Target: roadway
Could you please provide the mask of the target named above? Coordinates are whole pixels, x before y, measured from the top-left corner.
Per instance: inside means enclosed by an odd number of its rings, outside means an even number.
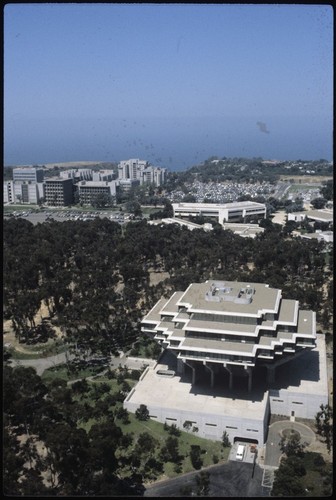
[[[209,472],[209,492],[207,496],[212,497],[262,497],[269,496],[270,489],[262,487],[262,482],[263,470],[257,464],[254,468],[253,464],[230,461],[224,464],[219,464],[208,467],[201,470]],[[146,497],[170,497],[183,496],[181,493],[181,488],[190,487],[195,495],[197,490],[196,476],[201,472],[198,470],[171,479],[157,482],[150,485],[145,485],[146,489],[144,495]]]

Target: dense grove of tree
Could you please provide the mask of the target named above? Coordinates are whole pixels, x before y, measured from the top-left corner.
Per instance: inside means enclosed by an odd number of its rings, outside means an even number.
[[[18,367],[14,368],[5,363],[3,378],[4,400],[4,433],[3,448],[4,452],[3,489],[5,496],[130,496],[143,493],[141,482],[128,466],[130,460],[133,440],[131,434],[123,434],[117,422],[125,418],[124,409],[112,410],[117,401],[104,385],[91,388],[85,380],[76,383],[69,387],[64,379],[55,379],[44,383],[33,368]],[[93,417],[97,421],[88,432],[79,426],[82,422],[86,422]],[[94,405],[86,403],[86,396],[90,392],[99,392]]]
[[[333,184],[333,180],[329,180],[325,182],[324,182],[321,189],[320,190],[322,196],[327,200],[332,200],[334,199]]]
[[[13,367],[5,361],[3,383],[4,390],[3,489],[6,496],[94,496],[123,497],[142,496],[144,492],[143,484],[164,474],[164,463],[171,462],[176,473],[182,473],[185,454],[180,452],[181,432],[175,425],[163,425],[163,437],[159,440],[157,433],[135,430],[134,422],[128,427],[131,422],[129,412],[122,407],[124,392],[105,382],[89,382],[85,379],[80,379],[70,384],[63,378],[41,379],[33,368]],[[195,469],[199,469],[203,463],[201,456],[206,450],[191,444],[189,455]],[[116,378],[118,386],[122,388],[125,381],[124,376],[132,377],[133,373],[126,373],[125,367],[109,372],[108,378]],[[148,411],[145,405],[140,405],[135,417],[144,422],[148,419]]]
[[[191,231],[174,225],[152,226],[144,220],[121,226],[111,220],[98,218],[91,221],[78,221],[52,222],[34,225],[25,219],[4,220],[4,317],[11,320],[16,334],[20,341],[26,341],[41,333],[41,325],[37,327],[34,319],[43,300],[49,310],[50,315],[62,330],[65,341],[83,353],[93,351],[104,355],[132,345],[139,333],[139,321],[161,296],[172,291],[186,289],[190,282],[198,282],[208,279],[220,279],[262,282],[282,289],[284,297],[299,299],[301,307],[317,310],[317,318],[324,328],[329,328],[332,316],[332,284],[333,256],[324,242],[291,238],[281,227],[269,221],[264,233],[255,239],[242,238],[217,226],[211,233],[200,230]],[[170,277],[157,285],[151,285],[149,272],[167,272]]]

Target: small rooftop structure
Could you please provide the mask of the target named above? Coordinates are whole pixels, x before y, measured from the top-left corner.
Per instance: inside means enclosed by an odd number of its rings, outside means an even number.
[[[185,220],[178,218],[166,218],[158,220],[148,221],[149,224],[153,224],[157,225],[162,224],[173,224],[181,226],[186,227],[190,230],[198,229],[202,229],[206,231],[210,231],[213,229],[212,224],[208,223],[203,224],[199,224],[186,220]]]
[[[252,297],[255,292],[254,288],[250,285],[246,285],[246,287],[240,287],[226,286],[225,282],[213,282],[210,286],[209,291],[205,293],[205,301],[218,302],[228,301],[240,304],[248,304],[252,302]]]

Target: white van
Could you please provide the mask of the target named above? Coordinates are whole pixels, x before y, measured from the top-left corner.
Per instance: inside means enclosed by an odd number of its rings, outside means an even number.
[[[238,460],[242,461],[244,456],[245,446],[243,445],[238,445],[238,447],[236,455],[236,460]]]

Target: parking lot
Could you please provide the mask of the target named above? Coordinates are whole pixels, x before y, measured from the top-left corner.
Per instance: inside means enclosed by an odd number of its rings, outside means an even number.
[[[16,217],[25,218],[34,224],[48,222],[55,220],[60,222],[69,220],[78,221],[78,220],[82,221],[93,220],[96,218],[107,218],[120,224],[123,224],[131,219],[131,215],[130,214],[114,211],[89,211],[67,210],[64,209],[60,210],[43,209],[37,210],[26,209],[28,210],[17,210],[10,213],[4,213],[5,218]]]

